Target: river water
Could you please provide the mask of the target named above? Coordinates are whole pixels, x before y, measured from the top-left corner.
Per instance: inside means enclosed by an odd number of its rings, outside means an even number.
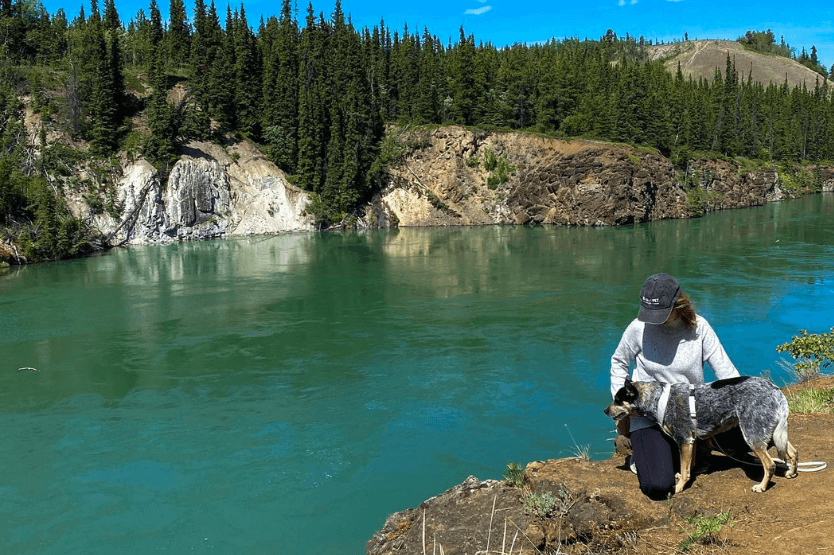
[[[4,553],[57,555],[172,552],[356,554],[391,512],[411,507],[472,475],[499,479],[507,463],[569,456],[586,444],[596,459],[610,456],[613,426],[601,411],[608,402],[608,362],[623,329],[636,314],[638,293],[646,276],[663,270],[677,276],[700,312],[712,323],[734,363],[746,375],[769,374],[780,386],[789,379],[774,348],[802,329],[825,332],[834,324],[834,195],[820,195],[758,208],[722,213],[691,221],[669,221],[624,228],[491,227],[294,235],[134,248],[87,259],[27,267],[0,274],[0,542]]]

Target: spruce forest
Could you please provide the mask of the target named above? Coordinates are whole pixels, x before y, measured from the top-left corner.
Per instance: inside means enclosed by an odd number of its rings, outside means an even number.
[[[738,71],[730,57],[710,81],[668,72],[660,61],[649,61],[643,41],[609,32],[597,40],[566,39],[501,47],[478,41],[461,27],[459,37],[442,40],[429,30],[391,29],[382,21],[372,28],[356,29],[337,1],[333,14],[316,13],[310,3],[301,22],[290,0],[284,0],[279,14],[250,23],[243,5],[222,7],[195,0],[190,19],[182,0],[170,0],[169,19],[164,25],[156,0],[126,20],[118,13],[114,0],[93,1],[72,17],[60,9],[52,15],[34,0],[0,0],[0,237],[17,243],[30,260],[61,259],[91,250],[96,230],[70,216],[62,201],[62,187],[71,186],[73,169],[82,159],[92,173],[101,174],[87,200],[118,217],[119,207],[106,183],[120,152],[149,159],[163,176],[187,140],[250,139],[299,186],[312,193],[311,211],[323,227],[342,220],[378,190],[386,179],[385,167],[399,151],[385,135],[390,126],[454,124],[621,142],[655,148],[680,167],[694,156],[741,157],[770,164],[796,164],[834,159],[834,101],[815,51],[798,60],[821,74],[817,81],[793,88],[787,82],[765,86]],[[793,52],[788,45],[777,45],[770,30],[739,38],[757,49]],[[24,99],[43,122],[37,140],[30,139],[24,125]],[[84,150],[46,139],[59,131],[90,146]],[[168,92],[176,85],[187,93],[173,103]]]

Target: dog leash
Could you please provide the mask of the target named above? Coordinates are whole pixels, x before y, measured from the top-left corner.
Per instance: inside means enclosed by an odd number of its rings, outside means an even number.
[[[797,471],[802,472],[814,472],[821,471],[827,468],[827,463],[823,461],[811,461],[807,462],[801,462],[797,463]],[[722,453],[730,459],[740,463],[752,466],[762,466],[761,461],[757,461],[753,462],[740,460],[727,453],[720,445],[713,436],[711,440]],[[781,459],[772,457],[772,459],[781,470],[788,469],[787,463]]]

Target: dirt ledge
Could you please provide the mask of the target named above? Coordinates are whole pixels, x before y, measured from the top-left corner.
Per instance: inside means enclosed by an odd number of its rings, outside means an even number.
[[[410,509],[391,515],[365,546],[367,555],[446,553],[451,554],[524,553],[620,553],[639,554],[676,553],[694,527],[684,519],[694,516],[714,516],[726,511],[732,517],[720,530],[717,544],[690,546],[688,553],[758,554],[779,552],[812,553],[834,549],[834,537],[829,533],[834,522],[834,481],[830,469],[819,472],[802,472],[795,480],[787,480],[779,470],[765,494],[752,493],[751,487],[761,478],[761,469],[740,463],[716,451],[708,457],[708,467],[680,494],[662,502],[653,502],[638,492],[637,479],[624,464],[625,456],[615,453],[609,460],[589,461],[574,458],[531,462],[525,468],[523,489],[495,480],[480,481],[472,475],[459,485]],[[834,414],[794,414],[789,419],[790,439],[799,451],[800,461],[834,462]],[[523,495],[550,491],[560,499],[559,514],[544,519],[525,513]],[[834,377],[813,382],[815,387],[834,387]],[[787,389],[808,387],[802,384]]]

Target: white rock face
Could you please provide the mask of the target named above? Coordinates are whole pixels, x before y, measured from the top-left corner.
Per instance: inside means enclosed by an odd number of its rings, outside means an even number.
[[[306,192],[288,183],[282,171],[263,157],[253,144],[242,142],[225,149],[213,143],[191,142],[185,146],[183,155],[172,168],[165,185],[161,186],[155,168],[145,160],[136,161],[124,169],[124,177],[118,185],[117,199],[122,205],[120,217],[114,218],[107,214],[92,214],[80,197],[67,200],[73,213],[90,221],[102,231],[111,244],[144,244],[239,235],[269,234],[313,230],[313,218],[303,212],[309,200]]]

